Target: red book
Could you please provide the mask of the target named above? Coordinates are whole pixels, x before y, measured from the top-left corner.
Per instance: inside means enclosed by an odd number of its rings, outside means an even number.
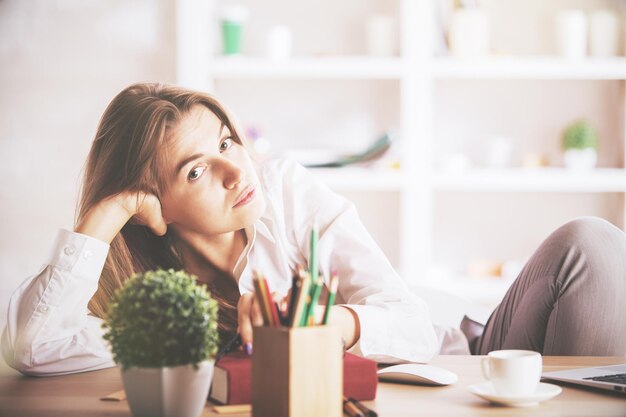
[[[212,400],[222,404],[249,404],[251,400],[251,375],[252,359],[243,352],[232,352],[222,357],[215,366],[212,385],[209,397]],[[377,364],[373,361],[345,352],[344,359],[344,378],[343,395],[358,400],[373,400],[376,395],[377,381]]]

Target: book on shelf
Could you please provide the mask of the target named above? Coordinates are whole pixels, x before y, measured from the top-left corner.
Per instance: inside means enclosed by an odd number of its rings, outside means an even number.
[[[358,163],[369,162],[378,159],[388,151],[392,143],[391,137],[389,133],[385,133],[385,134],[367,147],[367,148],[360,152],[348,155],[344,155],[333,160],[324,162],[312,163],[306,163],[305,166],[309,168],[338,168]]]
[[[283,156],[295,159],[299,163],[308,168],[338,168],[363,163],[368,163],[376,160],[380,158],[390,149],[393,142],[391,132],[386,132],[380,137],[361,151],[347,154],[329,149],[309,149],[291,150],[283,152]]]
[[[252,361],[251,357],[242,352],[237,351],[229,353],[222,357],[215,365],[212,383],[209,398],[217,403],[230,405],[241,404],[247,404],[251,402]],[[345,396],[358,400],[371,400],[375,398],[377,385],[377,366],[376,362],[346,352],[343,360],[344,370],[343,390]]]

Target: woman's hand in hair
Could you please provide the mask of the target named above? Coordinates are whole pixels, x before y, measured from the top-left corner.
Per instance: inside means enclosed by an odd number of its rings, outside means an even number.
[[[128,221],[147,226],[156,234],[160,236],[166,233],[167,225],[161,211],[161,204],[157,197],[152,194],[141,192],[133,192],[127,191],[107,198],[94,205],[85,215],[76,226],[75,231],[101,240],[110,243]]]
[[[161,204],[158,198],[153,194],[139,192],[137,193],[131,193],[122,198],[121,203],[126,203],[126,208],[131,216],[131,223],[144,225],[150,228],[156,235],[161,236],[165,234],[167,230],[167,225],[162,213]]]

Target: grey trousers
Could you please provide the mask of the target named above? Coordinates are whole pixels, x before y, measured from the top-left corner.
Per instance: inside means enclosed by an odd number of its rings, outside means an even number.
[[[567,223],[556,230],[545,240],[529,260],[484,327],[466,318],[462,321],[461,328],[468,338],[472,353],[483,355],[493,350],[506,349],[524,349],[536,351],[546,355],[607,356],[626,356],[626,235],[619,229],[603,219],[592,217],[582,217]]]

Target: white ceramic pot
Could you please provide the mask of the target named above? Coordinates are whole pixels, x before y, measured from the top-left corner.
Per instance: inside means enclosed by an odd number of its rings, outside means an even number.
[[[597,152],[594,148],[581,149],[583,150],[575,149],[569,149],[564,152],[564,161],[565,167],[570,169],[581,170],[587,170],[591,169],[595,167],[597,162]]]
[[[131,411],[134,417],[196,417],[200,416],[207,400],[213,373],[213,361],[203,361],[197,370],[190,365],[185,365],[174,367],[152,368],[131,368],[121,373],[123,384]]]

